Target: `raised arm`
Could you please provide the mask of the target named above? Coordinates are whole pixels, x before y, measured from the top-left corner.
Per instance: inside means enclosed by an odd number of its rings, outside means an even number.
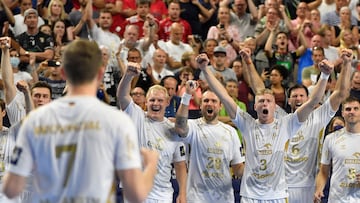
[[[262,79],[259,75],[250,57],[251,53],[250,49],[246,48],[245,48],[239,52],[242,58],[242,62],[243,66],[244,77],[253,91],[255,93],[259,91],[260,90],[265,89],[265,87],[264,83]]]
[[[146,19],[148,22],[148,32],[149,32],[148,36],[146,36],[144,37],[144,41],[142,45],[142,49],[144,52],[148,51],[148,50],[150,46],[153,42],[155,37],[155,31],[158,30],[158,25],[156,24],[154,16],[150,14],[149,13],[146,17]]]
[[[264,50],[267,57],[270,57],[272,54],[273,48],[272,50],[272,45],[276,34],[275,33],[275,29],[271,29],[270,32],[269,37],[268,37],[266,42],[265,45]]]
[[[6,44],[10,45],[12,40],[8,37],[2,37],[4,38],[0,38],[1,47],[2,51],[1,64],[1,70],[2,78],[4,85],[5,100],[6,104],[8,104],[15,98],[16,94],[16,88],[14,83],[14,79],[13,72],[10,62],[10,55],[9,48]]]
[[[19,90],[20,91],[24,94],[25,102],[25,106],[26,114],[27,114],[32,110],[34,109],[34,104],[32,99],[31,94],[30,88],[27,82],[23,80],[21,80],[17,82],[16,86]]]
[[[252,20],[253,22],[251,23],[257,23],[258,19],[259,21],[258,16],[258,11],[253,1],[254,0],[247,0],[248,7],[252,17],[251,21]]]
[[[328,79],[334,68],[334,65],[327,60],[325,59],[319,63],[319,67],[321,71],[321,73],[320,78],[315,86],[313,93],[310,96],[309,100],[305,103],[298,109],[296,111],[300,122],[304,122],[307,118],[308,116],[318,104],[321,100],[325,91]]]
[[[191,98],[194,93],[195,95],[196,87],[196,82],[191,80],[188,80],[186,83],[186,90],[181,99],[181,103],[178,109],[176,114],[175,129],[176,133],[177,133],[182,137],[186,137],[189,131],[187,122],[188,120],[188,115],[189,109],[188,109]]]
[[[206,54],[201,54],[196,57],[197,64],[202,71],[205,78],[206,79],[211,90],[215,92],[215,94],[219,97],[221,101],[224,105],[227,112],[231,119],[235,119],[237,109],[237,105],[227,92],[223,85],[218,81],[211,71],[207,68],[207,64],[209,63],[209,59]]]
[[[0,0],[0,5],[3,9],[4,10],[9,22],[9,25],[10,23],[13,27],[15,23],[15,19],[14,16],[12,12],[9,8],[4,1],[5,0]],[[0,31],[1,33],[2,31],[2,30]]]
[[[330,98],[329,98],[332,109],[336,111],[339,107],[342,101],[349,96],[350,92],[350,83],[351,71],[352,67],[351,66],[352,54],[352,50],[350,49],[342,49],[340,52],[340,57],[343,61],[342,65],[341,66],[341,72],[340,72],[338,80],[337,80],[334,92],[330,95]]]
[[[118,104],[121,109],[124,110],[125,110],[130,103],[132,99],[130,95],[131,83],[132,80],[134,76],[138,75],[140,72],[140,64],[131,62],[129,62],[127,66],[127,69],[124,76],[122,78],[117,89],[117,97],[119,104]]]
[[[299,56],[303,55],[306,50],[308,46],[307,42],[303,33],[304,25],[305,24],[302,24],[300,30],[299,29],[298,34],[300,41],[301,45],[296,49],[296,53],[298,57]]]

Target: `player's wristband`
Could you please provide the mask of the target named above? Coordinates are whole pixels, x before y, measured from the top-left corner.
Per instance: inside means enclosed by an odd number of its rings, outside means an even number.
[[[328,80],[330,76],[330,74],[326,74],[322,72],[321,71],[320,78],[321,79]]]
[[[192,97],[192,95],[188,94],[185,92],[182,97],[181,102],[181,104],[187,105],[188,106]]]

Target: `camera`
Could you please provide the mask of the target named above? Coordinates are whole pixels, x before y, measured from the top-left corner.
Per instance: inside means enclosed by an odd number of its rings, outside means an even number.
[[[202,41],[202,39],[200,35],[193,35],[194,41],[197,43],[201,43]]]
[[[205,61],[206,61],[206,60],[202,58],[198,58],[197,61],[197,63],[201,64],[202,63]]]
[[[53,67],[58,67],[62,64],[58,61],[51,60],[47,62],[48,66]]]
[[[219,27],[220,29],[224,29],[225,27],[225,25],[224,24],[220,24]]]

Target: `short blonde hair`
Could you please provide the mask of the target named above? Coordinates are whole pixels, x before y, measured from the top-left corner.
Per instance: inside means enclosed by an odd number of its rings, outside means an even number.
[[[157,91],[164,92],[165,94],[165,98],[168,99],[169,97],[169,96],[168,92],[166,88],[160,85],[155,85],[151,86],[147,92],[146,97],[147,100],[153,92]]]
[[[274,96],[274,92],[270,89],[266,88],[262,89],[261,89],[256,92],[255,97],[255,101],[257,101],[258,96],[263,96],[261,95],[269,94],[273,96]]]
[[[256,92],[256,96],[259,95],[269,94],[274,95],[273,91],[271,89],[265,88],[263,89],[261,89]]]

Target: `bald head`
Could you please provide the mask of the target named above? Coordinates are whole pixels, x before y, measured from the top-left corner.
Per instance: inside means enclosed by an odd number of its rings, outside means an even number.
[[[171,42],[175,44],[179,44],[182,38],[184,33],[184,29],[182,25],[182,24],[175,22],[174,24],[173,22],[170,28],[170,38]]]

